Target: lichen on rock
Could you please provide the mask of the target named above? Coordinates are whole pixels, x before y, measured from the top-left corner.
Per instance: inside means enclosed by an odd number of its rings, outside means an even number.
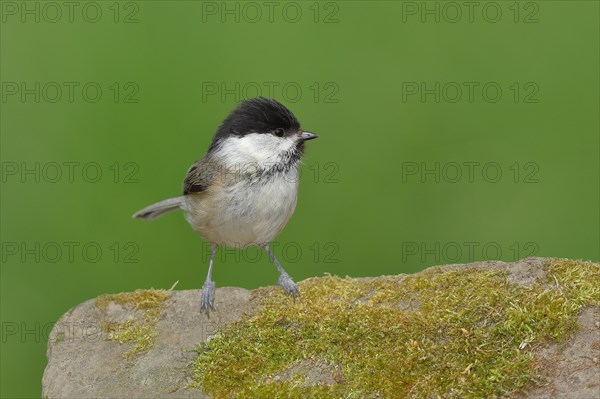
[[[137,317],[119,321],[111,320],[104,317],[101,321],[101,325],[103,330],[108,333],[108,339],[122,343],[133,343],[132,347],[124,353],[123,357],[127,359],[134,355],[146,351],[154,345],[156,335],[155,328],[158,321],[161,316],[165,301],[171,296],[171,291],[150,289],[146,290],[139,290],[130,292],[115,294],[109,294],[98,297],[95,302],[96,307],[105,314],[108,307],[114,303],[132,310],[141,312]]]
[[[517,262],[490,261],[433,267],[416,274],[362,278],[343,278],[329,275],[299,282],[302,296],[295,302],[275,286],[250,290],[233,287],[217,288],[215,310],[209,317],[200,310],[200,290],[144,290],[104,296],[83,303],[66,312],[55,325],[48,339],[48,363],[42,380],[43,396],[66,398],[94,397],[195,398],[269,397],[278,398],[461,398],[503,397],[537,399],[566,399],[600,396],[600,264],[591,262],[531,257]]]
[[[517,395],[526,388],[533,386],[538,374],[533,359],[536,349],[550,342],[564,342],[577,327],[577,315],[585,306],[600,306],[600,265],[591,262],[552,259],[541,262],[535,261],[528,270],[502,267],[454,267],[433,268],[412,276],[401,275],[364,280],[331,276],[309,279],[300,283],[302,298],[297,301],[286,300],[280,290],[272,288],[261,289],[257,294],[262,299],[256,312],[225,328],[215,337],[197,348],[195,387],[200,385],[209,396],[217,398],[242,397],[354,397],[358,398],[401,397],[425,398],[438,397],[480,398]],[[305,364],[336,365],[322,368],[331,378],[315,380],[309,376]]]

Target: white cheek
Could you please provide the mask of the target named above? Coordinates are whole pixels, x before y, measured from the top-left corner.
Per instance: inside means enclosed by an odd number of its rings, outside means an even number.
[[[256,163],[260,165],[279,162],[281,160],[281,156],[291,149],[296,143],[296,137],[289,137],[281,138],[268,134],[252,133],[242,137],[231,137],[226,139],[222,142],[218,153],[221,158],[226,164],[233,165]]]

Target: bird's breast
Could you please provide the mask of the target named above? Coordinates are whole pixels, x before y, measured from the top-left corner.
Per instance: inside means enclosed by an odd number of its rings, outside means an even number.
[[[193,228],[201,234],[206,240],[219,245],[242,248],[252,245],[261,245],[271,242],[279,233],[288,222],[296,207],[298,187],[298,172],[294,170],[286,173],[280,173],[261,179],[238,179],[234,181],[219,182],[200,195],[190,195],[186,204],[187,218]]]

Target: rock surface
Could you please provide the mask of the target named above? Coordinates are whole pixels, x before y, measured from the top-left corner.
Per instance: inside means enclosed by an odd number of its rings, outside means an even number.
[[[223,325],[239,319],[245,311],[252,310],[251,292],[241,288],[226,287],[217,289],[215,310],[209,317],[200,312],[200,290],[174,291],[169,299],[165,300],[164,316],[156,325],[157,338],[153,347],[146,353],[125,360],[124,355],[131,346],[110,340],[102,326],[102,320],[125,320],[139,317],[139,313],[117,304],[112,303],[103,314],[95,304],[95,300],[89,300],[70,310],[61,317],[50,334],[47,353],[48,363],[42,380],[43,398],[206,398],[198,389],[185,389],[190,377],[189,365],[194,355],[192,351],[198,343],[205,341]]]
[[[140,311],[112,302],[103,311],[98,308],[94,300],[87,301],[70,310],[61,317],[50,334],[47,353],[48,363],[42,380],[43,398],[206,398],[200,389],[186,387],[192,379],[191,363],[195,354],[192,350],[200,343],[206,341],[223,326],[240,319],[244,313],[252,313],[256,303],[251,291],[239,288],[226,287],[217,289],[215,311],[208,317],[200,311],[200,290],[173,291],[170,298],[165,301],[162,315],[155,326],[156,341],[148,351],[127,358],[123,357],[132,345],[110,340],[104,326],[107,321],[125,321],[140,318]],[[588,306],[579,317],[581,327],[565,346],[547,346],[533,355],[543,369],[544,379],[541,385],[529,391],[525,397],[533,399],[549,398],[580,399],[600,397],[600,308]],[[518,262],[508,263],[493,261],[441,266],[445,269],[476,267],[509,269],[509,280],[514,284],[528,285],[545,275],[541,267],[543,258],[528,258]],[[331,373],[315,368],[313,378],[317,381],[331,379]]]

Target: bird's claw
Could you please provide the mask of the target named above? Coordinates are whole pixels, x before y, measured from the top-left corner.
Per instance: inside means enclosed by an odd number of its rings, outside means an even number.
[[[209,314],[209,310],[212,309],[214,312],[215,285],[215,282],[210,280],[206,280],[202,287],[201,298],[201,309],[206,312],[207,316]]]
[[[285,291],[287,294],[292,296],[294,301],[295,301],[298,296],[299,298],[300,293],[298,287],[291,277],[286,273],[282,273],[279,278],[278,280],[278,284],[283,287]]]

